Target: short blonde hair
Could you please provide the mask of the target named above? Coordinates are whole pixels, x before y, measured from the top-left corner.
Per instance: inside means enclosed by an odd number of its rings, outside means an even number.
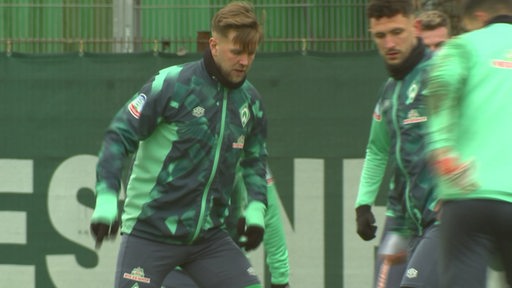
[[[227,38],[229,31],[235,31],[236,33],[233,40],[236,44],[239,44],[242,49],[246,51],[254,51],[256,47],[262,40],[263,36],[262,27],[257,18],[255,12],[254,7],[251,3],[244,1],[234,1],[225,6],[214,15],[211,24],[212,33],[217,33]]]
[[[424,30],[428,31],[436,29],[442,27],[446,27],[449,33],[451,29],[450,25],[450,21],[447,15],[442,12],[435,10],[429,10],[431,11],[426,11],[419,14],[417,18],[420,22],[420,26],[421,30]]]

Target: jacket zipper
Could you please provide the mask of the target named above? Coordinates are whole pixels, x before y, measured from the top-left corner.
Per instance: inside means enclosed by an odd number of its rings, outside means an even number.
[[[401,144],[401,135],[399,127],[400,123],[398,123],[399,116],[398,113],[399,100],[398,98],[403,82],[399,81],[396,86],[394,91],[393,98],[393,123],[397,137],[397,143],[395,152],[397,160],[397,164],[399,168],[402,172],[405,178],[406,182],[406,186],[404,196],[405,197],[407,210],[416,225],[420,236],[422,233],[422,228],[419,222],[421,218],[416,219],[418,216],[414,208],[411,203],[410,194],[410,179],[409,175],[404,167],[402,159],[400,152]]]
[[[226,117],[227,98],[228,90],[224,87],[222,104],[221,123],[217,143],[215,149],[215,155],[210,176],[206,185],[203,191],[201,202],[201,206],[200,213],[197,226],[191,241],[192,242],[196,240],[203,226],[205,221],[206,209],[209,191],[217,170],[224,136]],[[221,89],[219,84],[219,90]]]

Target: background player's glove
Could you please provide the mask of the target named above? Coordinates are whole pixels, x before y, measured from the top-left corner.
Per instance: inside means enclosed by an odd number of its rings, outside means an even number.
[[[436,172],[440,177],[442,181],[444,181],[450,185],[466,193],[471,192],[478,189],[478,185],[473,179],[473,163],[472,161],[461,163],[457,157],[453,155],[448,154],[438,158],[432,163]]]
[[[241,217],[238,221],[237,226],[237,233],[240,237],[238,243],[239,246],[247,251],[253,250],[257,248],[261,243],[263,239],[264,231],[262,227],[254,225],[246,226],[246,221],[245,217]]]
[[[96,242],[96,249],[100,248],[103,240],[108,239],[114,239],[117,235],[119,228],[117,195],[106,193],[97,196],[95,209],[91,218],[90,230]]]
[[[291,288],[291,286],[287,283],[285,284],[271,284],[271,288]]]
[[[355,209],[356,213],[357,233],[363,240],[368,241],[374,239],[376,235],[377,226],[375,224],[375,218],[371,210],[371,205],[361,205]]]

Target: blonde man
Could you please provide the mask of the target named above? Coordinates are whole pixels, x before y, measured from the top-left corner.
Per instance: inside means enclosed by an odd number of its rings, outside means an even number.
[[[246,250],[255,249],[263,239],[265,210],[267,205],[266,160],[266,118],[258,91],[246,79],[263,32],[251,4],[244,2],[232,2],[217,12],[212,21],[212,36],[209,41],[209,48],[200,60],[166,68],[150,79],[115,116],[107,130],[101,149],[97,168],[96,205],[91,221],[91,229],[98,247],[104,239],[117,235],[117,206],[123,163],[132,153],[136,155],[127,189],[127,194],[122,215],[122,237],[115,276],[115,288],[159,288],[167,274],[180,265],[201,287],[214,288],[262,287],[245,255],[224,228],[237,166],[241,169],[248,196],[248,203],[245,216],[247,225],[242,233],[247,239]]]
[[[425,45],[433,51],[437,50],[449,39],[451,34],[450,21],[447,15],[442,12],[435,10],[425,11],[418,15],[417,22],[417,30],[418,36],[422,38]]]

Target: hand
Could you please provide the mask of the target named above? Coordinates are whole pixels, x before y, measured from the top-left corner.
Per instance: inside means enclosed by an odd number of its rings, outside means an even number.
[[[238,221],[237,226],[237,234],[242,238],[238,241],[238,245],[246,251],[254,250],[260,245],[263,239],[264,231],[262,227],[254,225],[246,227],[246,222],[245,217],[241,217]]]
[[[291,286],[287,283],[285,284],[271,284],[271,288],[291,288]]]
[[[363,240],[368,241],[374,239],[376,235],[377,226],[375,224],[375,218],[371,210],[371,205],[362,205],[356,208],[356,213],[357,233]]]
[[[475,190],[479,187],[477,183],[473,180],[473,174],[474,164],[470,161],[461,163],[457,157],[452,155],[443,155],[435,160],[433,165],[436,172],[440,177],[443,181],[465,193],[471,192]]]
[[[90,225],[90,229],[94,238],[96,243],[95,245],[96,249],[99,249],[104,239],[115,239],[116,236],[119,229],[119,222],[115,220],[112,224],[98,223],[91,223]]]
[[[119,221],[118,210],[117,195],[106,194],[97,196],[95,209],[91,218],[90,230],[92,235],[95,240],[96,244],[95,243],[96,249],[100,249],[103,240],[110,239],[114,239],[117,235],[119,228]]]

